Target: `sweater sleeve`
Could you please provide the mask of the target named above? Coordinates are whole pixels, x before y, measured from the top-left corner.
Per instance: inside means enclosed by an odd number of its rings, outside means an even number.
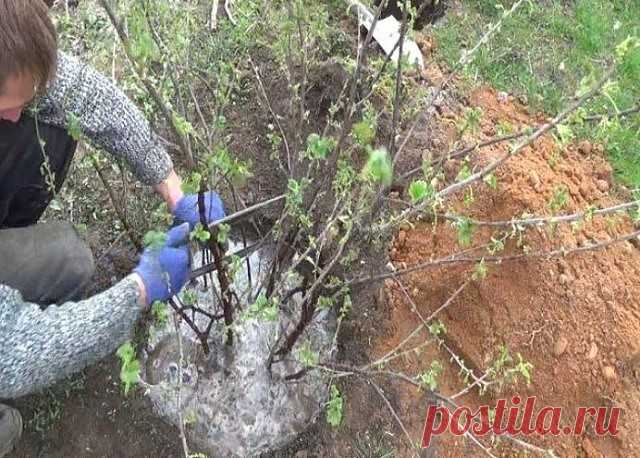
[[[173,167],[171,159],[140,111],[127,96],[108,79],[89,66],[64,52],[59,52],[57,73],[46,94],[38,100],[34,108],[42,122],[69,129],[72,122],[77,123],[71,128],[78,128],[93,146],[104,150],[113,156],[125,160],[142,183],[149,185],[156,185],[165,179]]]
[[[50,306],[43,312],[37,304],[25,302],[19,292],[4,285],[0,285],[0,389],[0,398],[14,398],[35,392],[111,354],[129,338],[141,310],[138,305],[139,289],[135,280],[131,276],[126,278],[108,290],[89,299],[74,303],[70,302],[57,306]]]

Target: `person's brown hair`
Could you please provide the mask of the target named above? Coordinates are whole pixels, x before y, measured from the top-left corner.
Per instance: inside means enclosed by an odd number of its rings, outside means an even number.
[[[42,91],[46,85],[55,75],[57,59],[57,36],[55,28],[49,15],[49,6],[42,0],[0,0],[0,92],[9,76],[28,74],[34,78],[38,91]]]

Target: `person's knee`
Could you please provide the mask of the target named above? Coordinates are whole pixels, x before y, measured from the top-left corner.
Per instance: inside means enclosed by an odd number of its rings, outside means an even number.
[[[88,283],[95,271],[95,263],[93,255],[86,243],[80,238],[72,227],[69,227],[69,238],[65,244],[65,248],[61,262],[64,271],[63,280],[67,290],[72,292],[70,299],[78,299],[80,294],[88,285]]]
[[[74,251],[74,253],[69,253],[67,273],[71,281],[75,281],[78,284],[84,284],[88,282],[95,272],[95,263],[93,255],[91,251],[87,245],[81,242]]]
[[[79,236],[71,224],[62,222],[48,222],[25,228],[4,230],[0,232],[0,258],[4,260],[14,260],[14,262],[4,262],[0,264],[0,282],[21,292],[26,300],[45,306],[49,304],[80,299],[86,289],[95,270],[93,256],[88,246]]]
[[[55,295],[51,298],[56,300],[56,302],[70,300],[79,300],[95,271],[95,264],[93,254],[87,245],[79,236],[71,224],[65,223],[60,223],[50,227],[56,235],[52,238],[57,246],[56,253],[50,253],[50,257],[55,259],[54,263],[58,266],[58,277],[53,288]]]

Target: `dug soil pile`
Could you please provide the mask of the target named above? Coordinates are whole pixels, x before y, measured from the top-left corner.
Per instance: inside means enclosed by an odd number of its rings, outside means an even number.
[[[504,343],[515,360],[518,353],[533,366],[531,384],[520,381],[491,386],[482,397],[475,391],[457,398],[458,403],[475,409],[481,404],[492,406],[501,398],[537,396],[536,411],[544,406],[563,407],[561,427],[573,424],[578,407],[614,406],[623,408],[618,437],[596,437],[593,420],[588,419],[584,434],[521,438],[564,457],[618,457],[640,456],[640,393],[635,371],[640,367],[640,252],[637,241],[618,243],[604,250],[582,252],[552,259],[528,259],[488,265],[488,275],[483,281],[470,281],[460,294],[438,317],[446,327],[444,341],[479,377],[494,363]],[[593,206],[608,207],[625,200],[612,194],[612,170],[604,158],[602,148],[585,142],[559,150],[552,136],[542,138],[510,161],[497,172],[498,186],[495,190],[483,183],[473,189],[474,201],[467,207],[461,194],[456,197],[455,210],[479,220],[502,221],[525,215],[571,214]],[[428,317],[471,277],[473,264],[427,270],[386,282],[387,300],[390,310],[386,326],[387,336],[379,341],[375,355],[380,356],[392,349],[422,323],[411,305],[411,299],[422,317]],[[616,215],[607,217],[595,217],[589,222],[528,229],[519,249],[515,240],[509,240],[499,255],[520,254],[526,249],[533,253],[580,247],[612,240],[635,231],[628,216]],[[391,258],[396,267],[410,266],[465,250],[458,243],[458,233],[449,222],[421,222],[400,231],[391,248]],[[538,123],[514,100],[485,87],[474,92],[468,103],[483,110],[480,139],[493,138],[499,126],[510,124],[517,129]],[[426,371],[435,357],[445,366],[437,389],[448,397],[465,389],[459,367],[444,347],[431,346],[427,350],[395,364],[395,369],[414,374]],[[395,386],[398,410],[414,438],[420,438],[428,403],[425,394],[398,382]],[[461,438],[442,436],[437,442],[437,456],[484,456],[482,451]],[[473,153],[471,167],[481,166],[504,154],[509,144],[501,144]],[[504,438],[492,451],[496,456],[519,456],[525,453]],[[473,248],[487,244],[497,228],[485,228],[474,233]],[[445,166],[447,179],[454,180],[462,164],[451,160]],[[468,255],[485,255],[487,250],[478,249]],[[412,347],[429,337],[425,331]],[[490,437],[484,437],[483,444],[490,445]]]

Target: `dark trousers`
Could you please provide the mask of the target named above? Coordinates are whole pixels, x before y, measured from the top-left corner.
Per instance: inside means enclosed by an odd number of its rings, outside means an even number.
[[[94,270],[93,257],[88,247],[79,237],[71,225],[66,223],[48,223],[36,224],[53,198],[52,187],[59,191],[67,175],[77,145],[66,130],[36,122],[31,116],[24,114],[18,123],[0,121],[0,283],[10,286],[20,291],[26,300],[44,305],[78,299]]]

